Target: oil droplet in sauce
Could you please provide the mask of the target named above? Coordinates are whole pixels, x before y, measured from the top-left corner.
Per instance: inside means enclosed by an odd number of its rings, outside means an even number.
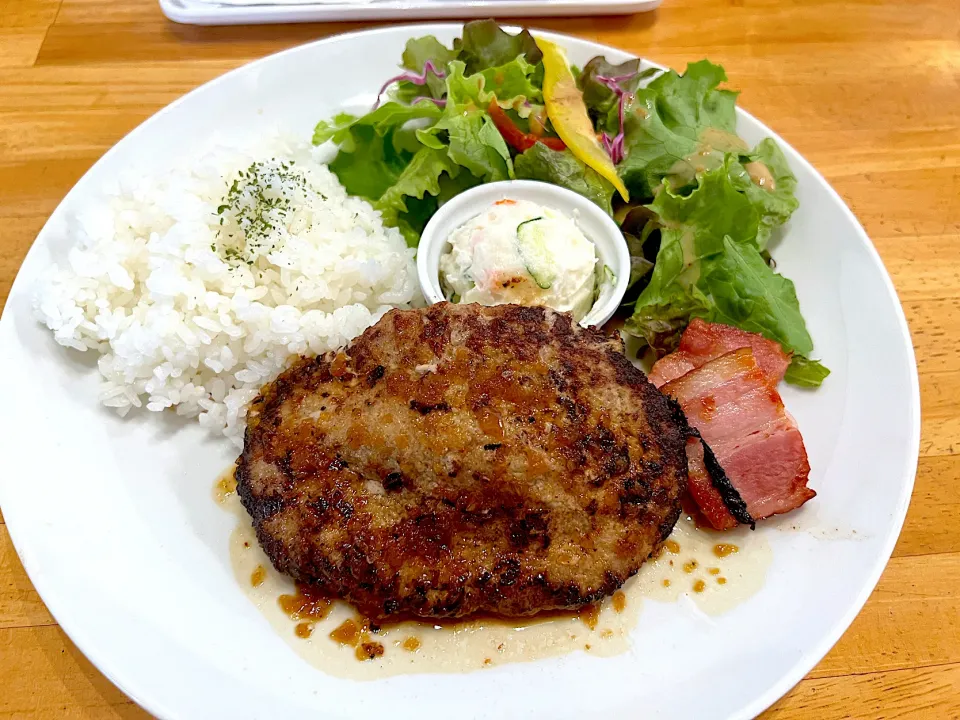
[[[701,579],[695,582],[693,586],[694,592],[698,593],[702,593],[706,587],[706,583]]]
[[[333,630],[329,635],[332,640],[342,645],[347,645],[354,646],[359,642],[361,630],[355,621],[351,619],[347,619]]]
[[[718,577],[716,582],[720,585],[722,585],[726,584],[727,580],[725,577]]]
[[[283,594],[279,596],[278,603],[283,612],[294,620],[302,620],[307,619],[317,621],[322,620],[327,617],[333,604],[332,600],[319,594],[311,587],[298,583],[295,594]]]
[[[231,468],[219,478],[214,488],[214,497],[217,502],[222,505],[226,504],[232,496],[236,494],[237,485],[235,477],[235,468]]]
[[[689,561],[684,564],[683,568],[684,572],[689,574],[693,572],[698,566],[698,562],[694,559]]]
[[[378,658],[384,655],[385,650],[383,645],[378,642],[364,642],[357,647],[355,653],[356,658],[361,661],[373,660],[374,658]]]
[[[596,628],[599,621],[600,613],[600,606],[597,604],[590,604],[581,608],[577,613],[577,614],[580,619],[590,630],[594,630]]]
[[[666,551],[660,559],[652,559],[611,599],[571,612],[546,613],[532,618],[513,619],[486,617],[437,622],[399,621],[372,629],[351,605],[325,597],[310,587],[295,585],[291,579],[270,570],[270,562],[259,546],[250,521],[235,491],[228,493],[222,506],[238,518],[230,543],[230,558],[238,584],[292,649],[321,671],[337,677],[365,680],[412,673],[466,672],[514,662],[524,662],[586,650],[597,656],[614,656],[631,649],[630,634],[637,625],[645,599],[661,602],[675,602],[682,594],[709,615],[725,612],[755,593],[762,585],[772,555],[762,534],[739,529],[723,533],[697,528],[691,516],[682,518],[663,547]],[[719,567],[722,574],[701,592],[693,592],[682,562],[671,559],[682,546],[686,562],[695,562],[697,567]],[[713,550],[721,539],[725,545],[736,541],[740,551],[719,559]],[[252,582],[258,566],[265,569],[263,581],[256,585]]]
[[[739,552],[739,548],[736,544],[719,543],[714,546],[713,551],[716,556],[722,558],[728,557],[728,556]]]
[[[251,574],[251,584],[253,587],[257,587],[263,583],[266,578],[266,572],[265,568],[261,565],[257,565]]]
[[[708,572],[712,575],[717,575],[720,573],[720,569],[717,567],[710,567],[712,568],[708,568]]]
[[[295,627],[295,633],[297,637],[305,639],[310,637],[313,632],[313,624],[304,622],[299,622]]]

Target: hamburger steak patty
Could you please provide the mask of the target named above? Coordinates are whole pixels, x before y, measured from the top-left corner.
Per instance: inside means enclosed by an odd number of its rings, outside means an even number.
[[[442,303],[422,310],[391,311],[344,350],[300,361],[267,386],[250,408],[243,453],[237,462],[238,490],[264,549],[278,570],[352,603],[375,619],[400,613],[428,617],[457,617],[480,611],[516,616],[591,603],[617,590],[663,542],[678,520],[686,475],[686,424],[680,409],[655,389],[624,355],[621,339],[575,324],[569,315],[542,308],[505,305],[490,307]]]

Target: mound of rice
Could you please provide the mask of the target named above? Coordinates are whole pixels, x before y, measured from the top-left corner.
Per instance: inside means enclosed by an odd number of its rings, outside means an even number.
[[[420,303],[413,253],[396,230],[384,227],[379,216],[365,200],[349,197],[313,147],[271,139],[241,150],[220,146],[194,162],[161,175],[120,184],[103,202],[70,219],[70,255],[43,278],[33,303],[39,319],[51,329],[60,344],[80,350],[97,350],[103,382],[99,400],[124,415],[135,406],[158,412],[173,407],[179,415],[199,417],[200,424],[242,445],[246,408],[263,384],[273,379],[298,354],[318,354],[344,345],[392,308]]]

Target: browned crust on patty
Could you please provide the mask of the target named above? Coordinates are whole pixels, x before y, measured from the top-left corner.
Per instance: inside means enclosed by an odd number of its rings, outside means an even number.
[[[682,413],[625,358],[619,338],[579,326],[567,315],[546,309],[506,305],[492,308],[442,303],[423,310],[391,311],[342,352],[301,360],[266,387],[250,409],[244,451],[237,463],[238,488],[265,551],[279,570],[352,602],[375,618],[401,613],[429,617],[457,617],[481,611],[515,615],[583,605],[613,593],[659,546],[677,522],[686,475],[686,426]]]

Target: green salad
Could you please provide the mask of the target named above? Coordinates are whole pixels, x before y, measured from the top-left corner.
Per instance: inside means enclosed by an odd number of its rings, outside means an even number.
[[[794,354],[786,381],[816,388],[830,371],[811,357],[814,348],[791,281],[777,273],[767,247],[775,233],[797,208],[796,180],[776,142],[767,138],[751,149],[736,133],[736,93],[718,86],[727,79],[722,68],[705,60],[687,65],[685,72],[644,70],[637,59],[616,66],[597,56],[580,68],[557,68],[547,44],[525,30],[514,36],[487,20],[468,23],[450,48],[431,36],[409,40],[401,59],[403,72],[385,82],[375,106],[364,116],[341,114],[317,124],[313,143],[335,142],[339,149],[330,167],[349,193],[367,198],[414,248],[427,221],[446,200],[477,184],[518,178],[538,180],[565,187],[589,198],[618,221],[632,255],[632,273],[625,302],[632,311],[623,328],[662,355],[675,349],[684,328],[694,316],[763,334]],[[581,133],[571,119],[585,109],[595,134]],[[566,72],[578,91],[559,96],[557,75]],[[591,153],[595,146],[603,147],[606,170]]]

